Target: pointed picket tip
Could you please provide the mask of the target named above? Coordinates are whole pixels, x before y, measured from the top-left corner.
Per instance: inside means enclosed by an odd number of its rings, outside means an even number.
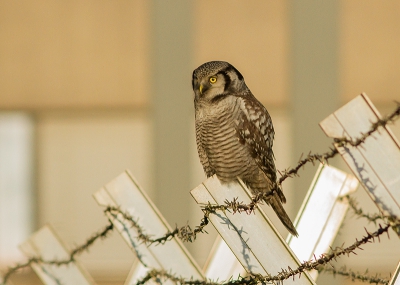
[[[322,254],[329,252],[331,246],[339,230],[348,209],[348,202],[341,198],[356,191],[359,184],[357,179],[352,175],[346,173],[326,164],[320,164],[306,196],[295,220],[294,224],[299,234],[299,238],[294,238],[288,234],[287,241],[291,248],[296,254],[300,261],[306,261],[314,259],[314,255],[318,257]],[[315,280],[318,276],[318,272],[315,270],[309,273]]]
[[[119,214],[112,214],[106,211],[106,214],[131,249],[136,255],[140,261],[133,266],[125,284],[130,284],[134,283],[146,275],[149,269],[155,269],[164,270],[188,279],[192,278],[200,280],[204,279],[202,271],[179,239],[173,238],[161,246],[154,244],[147,245],[141,241],[137,240],[138,233],[137,229],[133,227],[130,221],[126,220]],[[119,208],[121,212],[130,214],[144,231],[144,233],[153,237],[160,237],[173,230],[148,196],[141,188],[130,172],[126,170],[92,195],[99,205],[98,206]],[[171,280],[166,282],[166,284],[172,284]]]
[[[20,249],[26,256],[31,257],[42,258],[43,260],[54,261],[64,261],[70,259],[70,252],[68,251],[66,246],[61,239],[56,233],[52,227],[48,224],[43,227],[32,235],[24,243],[20,244]],[[89,274],[77,260],[74,261],[62,266],[56,265],[34,263],[30,264],[32,268],[45,285],[67,284],[71,284],[94,285],[95,283],[93,279]]]
[[[400,218],[400,180],[399,170],[400,168],[400,144],[388,126],[380,127],[358,147],[354,147],[349,144],[343,146],[335,142],[335,146],[354,174],[359,180],[371,198],[383,214],[393,216]],[[321,122],[320,125],[324,132],[330,137],[336,139],[340,139],[344,137],[348,139],[354,140],[360,137],[371,129],[371,125],[382,118],[366,94],[361,94],[336,111]],[[398,233],[400,237],[400,229]]]

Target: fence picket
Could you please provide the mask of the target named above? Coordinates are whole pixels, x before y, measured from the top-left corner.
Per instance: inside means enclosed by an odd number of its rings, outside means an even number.
[[[365,139],[364,143],[357,147],[346,144],[335,143],[335,146],[355,175],[361,181],[364,188],[383,214],[400,217],[400,177],[399,173],[400,165],[400,144],[390,130],[388,126],[384,127],[380,126],[377,132]],[[362,94],[336,111],[321,122],[320,125],[328,137],[339,139],[345,137],[349,139],[356,138],[369,131],[371,127],[371,123],[376,122],[380,119],[380,115],[366,94]],[[400,235],[400,228],[397,233]]]
[[[69,260],[70,254],[66,247],[50,225],[46,225],[36,232],[26,241],[20,245],[20,249],[26,256],[31,257],[41,258],[46,261],[56,261]],[[56,265],[41,263],[31,263],[32,268],[45,285],[72,284],[91,285],[96,284],[87,271],[76,261],[75,261],[65,265]]]
[[[315,176],[296,218],[294,223],[299,235],[298,239],[290,235],[286,238],[288,243],[301,262],[313,259],[314,255],[318,258],[323,253],[329,252],[329,248],[333,242],[341,225],[347,211],[348,205],[347,201],[340,198],[355,191],[359,184],[356,178],[337,169],[328,165],[320,164]],[[317,271],[313,271],[309,273],[315,280],[318,275]]]
[[[149,246],[136,239],[138,235],[137,229],[132,227],[130,222],[126,220],[120,215],[113,215],[108,212],[106,213],[118,231],[124,238],[128,245],[136,254],[141,264],[132,269],[126,284],[132,284],[141,277],[149,268],[162,269],[188,279],[192,278],[202,280],[203,274],[180,240],[175,238],[162,245],[151,244]],[[145,230],[146,235],[161,236],[172,229],[146,194],[139,186],[129,171],[125,171],[94,194],[94,197],[100,206],[109,207],[107,206],[118,207],[122,211],[127,213],[134,217]]]
[[[239,275],[243,276],[246,272],[229,247],[220,236],[218,236],[209,255],[208,259],[205,265],[204,270],[206,277],[212,280],[227,280],[232,277],[236,279]]]

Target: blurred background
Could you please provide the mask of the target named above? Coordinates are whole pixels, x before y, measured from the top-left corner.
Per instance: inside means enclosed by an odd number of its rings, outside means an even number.
[[[270,112],[275,126],[276,138],[274,146],[277,168],[282,170],[295,165],[301,156],[313,152],[326,152],[331,143],[317,124],[338,108],[362,92],[366,92],[383,115],[395,109],[395,100],[400,100],[400,2],[396,0],[310,1],[229,1],[145,0],[95,1],[5,0],[0,2],[0,271],[24,259],[17,247],[33,232],[49,222],[70,248],[82,243],[93,233],[106,225],[107,220],[91,195],[126,169],[130,170],[172,226],[188,223],[193,227],[199,224],[202,213],[188,192],[205,179],[196,151],[191,72],[205,61],[222,60],[230,62],[244,75],[247,85]],[[83,253],[79,259],[99,284],[122,284],[135,258],[117,233],[112,233],[108,238],[95,244],[88,253]],[[377,273],[387,277],[396,267],[400,254],[399,240],[393,233],[390,239],[383,237],[380,243],[368,244],[355,256],[341,258],[338,263],[355,271]],[[285,206],[291,217],[295,217],[317,167],[307,165],[300,173],[302,177],[285,180],[283,187],[289,203]],[[335,244],[350,244],[363,235],[365,226],[373,230],[374,226],[349,214]],[[209,235],[203,235],[188,247],[199,264],[203,266],[216,236],[215,230],[209,225]],[[16,284],[40,284],[34,274],[27,270],[11,279]],[[378,210],[360,188],[355,196],[368,213]],[[318,284],[356,284],[347,279],[322,274]],[[338,157],[331,163],[349,173],[347,168]],[[391,128],[399,139],[400,123],[396,122]],[[285,238],[287,232],[275,223]]]

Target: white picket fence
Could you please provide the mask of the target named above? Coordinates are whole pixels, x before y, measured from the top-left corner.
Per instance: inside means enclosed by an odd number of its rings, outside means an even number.
[[[400,145],[387,127],[380,127],[379,131],[365,140],[361,147],[353,147],[336,143],[337,148],[357,179],[352,175],[326,165],[320,165],[301,208],[294,222],[299,234],[298,238],[289,235],[285,242],[261,208],[257,207],[254,214],[234,214],[229,211],[220,211],[210,214],[209,219],[220,235],[204,268],[199,267],[177,237],[161,245],[147,245],[137,240],[138,233],[136,228],[120,214],[106,213],[115,227],[138,258],[138,262],[133,266],[125,284],[134,284],[146,275],[150,269],[164,270],[186,279],[203,280],[209,279],[222,281],[249,273],[271,276],[277,275],[282,269],[296,268],[304,261],[311,260],[329,251],[348,208],[348,200],[340,198],[356,191],[359,181],[379,208],[382,213],[400,217]],[[129,172],[125,171],[94,194],[94,198],[102,209],[106,207],[116,207],[135,218],[147,234],[157,237],[173,230]],[[378,121],[380,116],[366,95],[362,94],[322,121],[320,125],[329,137],[339,139],[343,137],[350,138],[358,137],[369,130],[372,122]],[[222,205],[225,200],[232,201],[236,198],[247,204],[251,202],[251,194],[241,180],[228,185],[222,184],[215,176],[208,179],[190,192],[200,208],[206,205]],[[34,234],[21,245],[21,250],[29,257],[41,257],[47,260],[64,260],[69,258],[69,252],[51,227],[47,225]],[[95,284],[93,279],[77,261],[62,266],[32,263],[32,268],[45,284]],[[314,270],[284,281],[285,284],[316,284],[318,273]],[[390,285],[400,285],[400,261],[392,278]],[[168,279],[165,284],[173,284]]]

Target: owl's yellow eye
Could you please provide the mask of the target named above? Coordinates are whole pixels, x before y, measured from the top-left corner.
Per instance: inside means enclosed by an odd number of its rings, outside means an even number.
[[[210,77],[209,80],[210,83],[213,84],[217,82],[217,77],[213,76],[214,77]]]

